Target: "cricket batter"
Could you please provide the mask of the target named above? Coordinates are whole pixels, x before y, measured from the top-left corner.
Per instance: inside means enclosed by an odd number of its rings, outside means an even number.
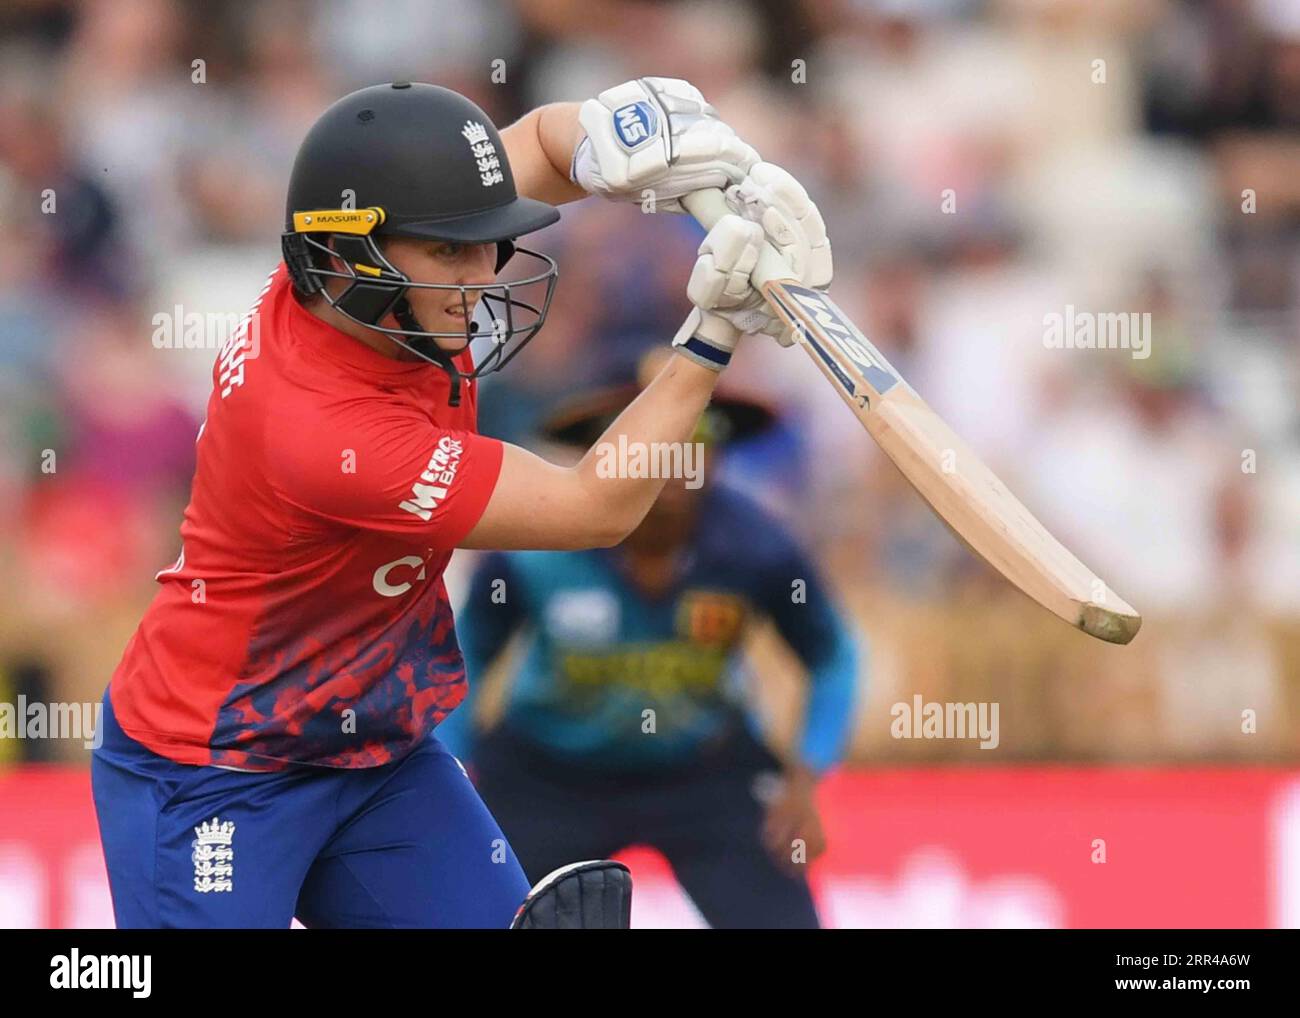
[[[565,467],[475,433],[476,378],[507,361],[543,324],[557,272],[550,258],[514,249],[515,239],[557,221],[555,205],[593,194],[679,213],[680,196],[705,187],[730,188],[734,210],[707,235],[687,287],[694,309],[673,341],[674,357],[603,437],[637,444],[688,440],[741,334],[761,331],[788,342],[748,279],[763,240],[777,244],[799,280],[818,287],[830,283],[831,255],[820,216],[799,185],[744,144],[686,81],[648,78],[622,84],[585,103],[544,105],[501,133],[469,99],[433,85],[401,82],[361,89],[329,107],[303,141],[289,181],[283,254],[247,319],[218,355],[177,562],[157,575],[160,587],[105,690],[103,743],[92,759],[93,790],[117,922],[122,927],[287,927],[294,916],[309,927],[506,927],[530,888],[521,867],[457,761],[432,733],[466,695],[465,670],[442,577],[453,549],[580,549],[616,545],[638,525],[663,487],[660,478],[598,476],[593,455]],[[509,285],[495,278],[516,257],[540,267]],[[477,331],[490,347],[476,365],[469,346]]]
[[[570,858],[605,857],[634,844],[659,849],[704,917],[714,928],[811,928],[819,925],[805,872],[825,843],[813,796],[820,775],[839,760],[850,734],[858,671],[858,649],[813,564],[781,525],[740,492],[712,480],[712,450],[739,434],[757,406],[717,397],[697,438],[711,453],[700,485],[671,480],[641,525],[617,548],[575,552],[498,552],[482,558],[460,615],[472,694],[496,657],[521,633],[525,635],[499,723],[486,733],[475,730],[468,700],[439,732],[444,744],[472,769],[478,788],[534,881]],[[781,763],[767,747],[735,679],[746,628],[758,618],[769,618],[802,665],[809,685],[803,728],[791,760]],[[560,434],[574,435],[576,420]]]

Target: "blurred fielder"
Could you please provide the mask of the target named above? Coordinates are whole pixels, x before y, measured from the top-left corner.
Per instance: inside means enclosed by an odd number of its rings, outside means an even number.
[[[477,378],[504,365],[544,322],[558,270],[550,258],[515,248],[514,240],[558,220],[554,205],[593,194],[679,213],[679,196],[707,187],[730,188],[735,211],[707,234],[687,288],[695,308],[673,342],[675,355],[603,439],[645,444],[687,441],[742,333],[761,332],[789,341],[748,281],[764,238],[779,247],[802,282],[823,287],[831,280],[831,255],[819,214],[788,174],[762,163],[685,81],[641,78],[584,103],[541,106],[501,133],[472,101],[437,86],[400,82],[363,89],[338,100],[311,128],[298,153],[288,188],[283,255],[244,324],[218,354],[177,561],[157,576],[161,586],[105,691],[104,744],[93,756],[92,787],[119,926],[287,927],[294,916],[310,927],[506,927],[529,890],[523,871],[465,774],[432,732],[466,695],[465,669],[441,576],[453,549],[577,549],[616,545],[640,523],[664,484],[660,478],[598,476],[593,455],[565,468],[475,432]],[[469,346],[477,331],[489,347],[477,361]]]
[[[856,648],[814,566],[783,527],[741,493],[712,480],[711,462],[698,484],[672,480],[638,528],[618,547],[580,552],[499,552],[482,558],[461,616],[461,634],[472,690],[517,633],[526,634],[500,722],[485,734],[475,731],[468,701],[438,732],[444,744],[466,763],[530,878],[537,879],[572,857],[605,857],[636,843],[659,849],[706,920],[717,928],[810,928],[818,925],[804,866],[822,852],[825,843],[813,796],[819,774],[838,760],[850,732],[858,666]],[[741,644],[750,621],[766,616],[805,667],[811,689],[795,759],[783,766],[766,746],[738,685]],[[696,438],[710,448],[741,435],[763,411],[752,404],[716,397]],[[550,429],[552,436],[590,446],[614,413],[601,413],[598,402],[578,415],[562,414]],[[615,388],[606,400],[621,408],[628,396]]]

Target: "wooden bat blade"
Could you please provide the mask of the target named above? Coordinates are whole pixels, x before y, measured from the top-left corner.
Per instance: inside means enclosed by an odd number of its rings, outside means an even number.
[[[792,282],[790,268],[772,245],[764,245],[750,279],[761,290],[771,306],[795,331],[801,344],[879,445],[948,527],[971,549],[1029,597],[1082,631],[1110,643],[1127,644],[1142,625],[1140,615],[1057,541],[919,396],[824,292]],[[707,229],[730,211],[722,191],[708,188],[682,198],[685,208]]]
[[[973,550],[1022,591],[1055,614],[1093,636],[1114,643],[1129,643],[1142,623],[1139,615],[1058,541],[1048,531],[938,415],[908,387],[880,403],[876,413],[863,413],[865,425],[882,449],[939,516]]]
[[[1122,645],[1131,641],[1142,624],[1138,613],[1060,544],[939,416],[912,389],[824,292],[776,279],[763,287],[770,304],[795,330],[803,346],[889,458],[936,513],[963,542],[1025,594],[1072,625],[1097,638]]]

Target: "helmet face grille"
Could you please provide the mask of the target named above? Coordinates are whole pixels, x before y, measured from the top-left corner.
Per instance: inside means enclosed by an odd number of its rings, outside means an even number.
[[[282,241],[293,282],[304,295],[320,294],[329,305],[352,321],[385,335],[413,354],[447,369],[453,356],[479,338],[492,344],[477,357],[475,369],[463,377],[476,378],[501,369],[535,336],[545,322],[558,278],[558,266],[550,256],[511,244],[505,254],[516,271],[511,281],[482,284],[447,284],[414,282],[390,263],[372,237],[333,236],[333,247],[310,234],[284,233]],[[410,290],[435,290],[457,295],[465,313],[464,326],[454,331],[425,330],[410,310],[407,296]],[[328,281],[342,279],[347,285],[331,294]],[[447,350],[437,340],[460,340],[463,344]],[[397,319],[393,327],[379,324],[390,313]]]

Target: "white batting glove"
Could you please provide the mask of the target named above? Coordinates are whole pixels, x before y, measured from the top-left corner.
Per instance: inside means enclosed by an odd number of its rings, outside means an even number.
[[[681,196],[707,188],[725,189],[741,182],[759,159],[758,153],[738,137],[691,84],[681,79],[649,77],[633,80],[603,91],[597,98],[584,101],[579,116],[586,135],[575,149],[570,178],[590,193],[615,201],[641,203],[653,196],[650,211],[682,213]]]
[[[758,163],[744,180],[726,191],[728,203],[739,214],[725,216],[710,231],[701,246],[686,290],[695,308],[675,337],[672,345],[698,362],[719,370],[728,363],[740,336],[751,332],[769,335],[784,347],[795,344],[794,332],[775,314],[749,280],[763,242],[773,244],[790,268],[789,276],[804,285],[825,289],[834,277],[832,251],[821,214],[797,180],[776,164]]]
[[[775,164],[761,162],[752,167],[746,178],[726,191],[729,206],[741,216],[762,226],[767,239],[778,251],[793,271],[793,277],[803,285],[821,289],[829,287],[833,277],[833,256],[823,217],[803,187],[790,173]]]
[[[786,326],[768,307],[762,296],[752,286],[750,277],[765,239],[763,230],[758,224],[734,215],[726,215],[715,224],[699,247],[699,254],[687,285],[687,295],[695,306],[673,340],[674,348],[695,362],[719,372],[728,364],[741,334],[761,332],[776,336],[786,331]]]

